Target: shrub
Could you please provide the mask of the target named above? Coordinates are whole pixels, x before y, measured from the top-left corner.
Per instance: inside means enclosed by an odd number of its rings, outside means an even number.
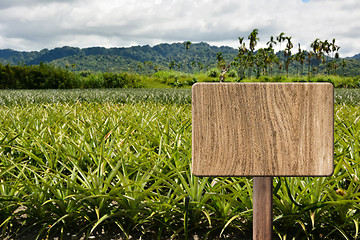
[[[207,76],[210,77],[215,78],[219,77],[220,74],[218,70],[216,69],[212,69],[208,71]]]
[[[12,66],[8,64],[5,66],[0,63],[0,88],[5,89],[47,89],[70,88],[75,88],[79,87],[79,82],[77,76],[73,73],[65,69],[42,63],[38,65],[30,66],[22,65]]]
[[[231,70],[227,73],[228,77],[237,78],[237,74],[235,70]]]

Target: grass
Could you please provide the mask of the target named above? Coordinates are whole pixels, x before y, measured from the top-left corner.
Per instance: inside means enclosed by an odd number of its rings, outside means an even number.
[[[222,239],[247,238],[252,232],[252,178],[199,178],[192,175],[190,170],[191,156],[191,105],[189,101],[190,91],[169,92],[167,97],[161,96],[165,90],[154,90],[147,94],[140,90],[132,95],[124,90],[98,90],[88,91],[73,90],[69,91],[5,91],[0,93],[2,104],[0,108],[0,193],[0,235],[2,239],[17,239],[30,233],[38,239],[94,237],[100,237],[106,233],[116,233],[124,239],[132,237],[154,239],[187,239],[195,234],[213,239],[221,235]],[[357,239],[360,214],[359,206],[360,104],[346,104],[348,99],[358,99],[357,92],[336,92],[335,119],[335,172],[331,178],[274,178],[274,239]],[[179,97],[180,101],[168,100]]]
[[[219,77],[220,73],[218,69],[211,69],[207,71],[189,74],[172,70],[168,71],[160,71],[148,76],[141,76],[140,85],[145,88],[190,88],[196,82],[219,82]],[[330,82],[337,88],[360,88],[360,76],[353,76],[323,75],[319,75],[314,76],[302,75],[304,76],[296,75],[290,76],[288,77],[284,75],[264,76],[256,77],[254,76],[243,79],[239,82]],[[236,72],[232,70],[226,76],[225,82],[235,82],[240,80],[236,76]]]

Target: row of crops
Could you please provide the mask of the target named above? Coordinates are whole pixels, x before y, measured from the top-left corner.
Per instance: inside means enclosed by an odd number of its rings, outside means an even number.
[[[35,104],[54,103],[67,103],[71,104],[88,102],[86,103],[114,103],[123,104],[147,102],[167,104],[191,104],[191,89],[142,89],[85,89],[63,90],[0,90],[0,105],[6,106]]]
[[[182,105],[187,104],[191,104],[191,89],[94,89],[82,89],[64,90],[58,89],[60,90],[0,90],[0,106],[6,106],[35,104],[56,103],[67,103],[71,104],[76,103],[95,103],[108,103],[129,104],[145,102],[168,104],[178,104]],[[341,104],[360,105],[360,91],[357,89],[336,88],[334,93],[335,95],[335,104]]]
[[[190,170],[191,156],[191,92],[187,90],[101,90],[35,91],[0,91],[0,207],[0,239],[61,239],[100,238],[109,235],[124,239],[194,239],[196,235],[202,239],[250,239],[252,228],[252,178],[193,177]],[[274,178],[274,239],[359,239],[360,201],[359,197],[360,119],[359,91],[336,90],[335,119],[335,169],[333,177]]]

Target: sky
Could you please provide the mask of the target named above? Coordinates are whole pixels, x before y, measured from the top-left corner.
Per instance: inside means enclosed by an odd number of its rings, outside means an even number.
[[[217,46],[228,46],[238,48],[238,37],[247,37],[253,29],[258,28],[260,40],[257,47],[265,47],[271,36],[277,37],[282,31],[287,36],[291,36],[294,47],[293,52],[297,52],[298,42],[302,49],[310,49],[310,44],[318,37],[321,41],[336,39],[336,44],[341,47],[339,52],[341,57],[350,57],[360,52],[360,0],[354,0],[181,0],[8,0],[0,0],[0,49],[11,49],[25,51],[41,50],[45,48],[52,49],[56,47],[69,46],[82,48],[95,46],[108,47],[126,47],[140,45],[148,45],[153,46],[160,43],[168,43],[189,41],[193,43],[204,42]],[[279,44],[274,47],[276,51],[285,48]]]

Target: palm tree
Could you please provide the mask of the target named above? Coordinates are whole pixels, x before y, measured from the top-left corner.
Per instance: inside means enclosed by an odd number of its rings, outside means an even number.
[[[271,74],[272,66],[273,62],[278,62],[278,58],[277,57],[274,53],[274,49],[271,47],[267,47],[269,48],[260,48],[255,56],[255,63],[257,67],[257,77],[261,76],[260,75],[260,70],[262,69],[263,76],[269,73]]]
[[[289,67],[291,63],[292,59],[293,61],[293,56],[287,56],[287,58],[285,62],[285,67],[287,76],[288,78],[289,72]]]
[[[266,67],[269,67],[269,72],[271,76],[272,65],[272,63],[275,59],[275,56],[273,46],[277,44],[277,43],[272,35],[269,40],[266,44],[269,46],[266,50],[267,54],[266,63],[265,62]]]
[[[293,57],[291,55],[291,50],[293,47],[293,43],[292,45],[291,38],[293,37],[286,37],[287,43],[286,48],[284,53],[285,59],[286,57],[285,63],[285,67],[287,74],[288,77],[288,73],[290,64],[293,59]]]
[[[301,66],[300,71],[302,76],[303,72],[303,66],[305,59],[305,51],[301,49],[300,43],[298,43],[298,52],[295,56],[295,59],[297,62],[298,60]]]
[[[249,42],[250,40],[249,46],[250,50],[250,54],[246,55],[248,56],[248,60],[247,58],[250,67],[249,71],[250,79],[251,77],[251,73],[254,61],[254,51],[256,46],[259,39],[257,36],[258,34],[258,29],[254,29],[250,34],[248,37]]]
[[[320,42],[321,44],[321,48],[323,52],[325,52],[329,57],[330,49],[330,42],[329,44],[328,40],[323,41],[325,42]]]
[[[323,65],[327,60],[324,55],[324,53],[326,53],[329,59],[331,57],[329,56],[330,50],[330,42],[329,44],[328,40],[324,40],[326,41],[321,41],[319,42],[320,48],[321,53],[322,51],[321,62]],[[330,74],[330,70],[329,69],[328,74]],[[325,74],[325,69],[324,72]],[[330,65],[331,67],[331,64]]]
[[[256,74],[256,78],[259,78],[261,74],[261,69],[264,69],[265,57],[266,54],[264,49],[262,48],[260,48],[257,52],[257,53],[258,54],[254,55],[254,61],[256,68],[255,70]]]
[[[240,38],[239,36],[238,40],[239,38],[240,48],[239,46],[239,51],[242,51],[243,53],[247,52],[247,50],[244,41],[243,43],[244,37]]]
[[[313,52],[317,60],[319,61],[321,60],[323,55],[322,43],[317,37],[317,40],[316,38],[312,44],[311,42],[311,46],[313,50]],[[317,69],[317,72],[319,72],[319,66]]]
[[[291,38],[293,37],[286,37],[287,43],[286,48],[284,54],[286,56],[291,56],[291,50],[293,47],[293,43],[292,45]]]
[[[257,37],[258,33],[258,29],[254,29],[250,34],[248,37],[248,38],[250,41],[250,46],[249,44],[251,52],[253,53],[257,44],[257,41],[260,39]]]
[[[332,58],[339,58],[338,50],[341,48],[335,44],[335,38],[333,38],[332,43],[329,44],[329,48],[331,48],[332,54]],[[335,57],[334,55],[335,52]]]
[[[193,44],[189,41],[185,41],[183,44],[185,47],[185,51],[186,49],[185,54],[184,65],[188,65],[189,60],[188,59],[187,53],[189,49],[191,44]],[[181,64],[179,62],[178,66],[179,70],[181,68]]]
[[[272,73],[273,63],[280,65],[279,58],[274,52],[274,50],[269,48],[269,64],[268,62],[269,70],[270,77]]]
[[[276,37],[276,40],[279,42],[280,46],[280,50],[278,51],[281,51],[281,42],[282,42],[286,39],[285,34],[286,33],[282,32],[279,34],[280,35]]]
[[[316,38],[312,44],[311,42],[311,46],[313,50],[313,52],[315,55],[318,61],[319,59],[320,61],[322,54],[322,46],[321,42],[317,37],[317,40]]]
[[[187,42],[184,42],[185,49],[188,50],[190,46],[192,43],[189,41],[185,41]]]
[[[234,65],[237,70],[237,74],[240,81],[241,80],[245,78],[245,72],[247,65],[246,60],[247,62],[247,57],[246,55],[248,51],[246,47],[244,41],[243,43],[244,37],[240,38],[239,36],[238,40],[239,39],[240,46],[238,48],[238,53],[237,55],[232,63],[233,67]]]
[[[175,62],[173,59],[168,65],[170,70],[175,66]]]
[[[274,47],[272,46],[277,44],[276,41],[275,41],[273,36],[271,36],[270,39],[266,44],[271,48],[272,48]]]
[[[307,58],[308,66],[308,76],[310,76],[311,70],[311,60],[314,55],[315,54],[311,51],[308,52],[306,51],[308,59]]]
[[[284,32],[281,32],[276,38],[277,42],[278,40],[279,46],[279,52],[283,51],[282,50],[281,45],[282,41],[283,43],[286,39],[286,37]],[[279,65],[279,69],[281,70],[283,66],[282,62],[280,60]]]

